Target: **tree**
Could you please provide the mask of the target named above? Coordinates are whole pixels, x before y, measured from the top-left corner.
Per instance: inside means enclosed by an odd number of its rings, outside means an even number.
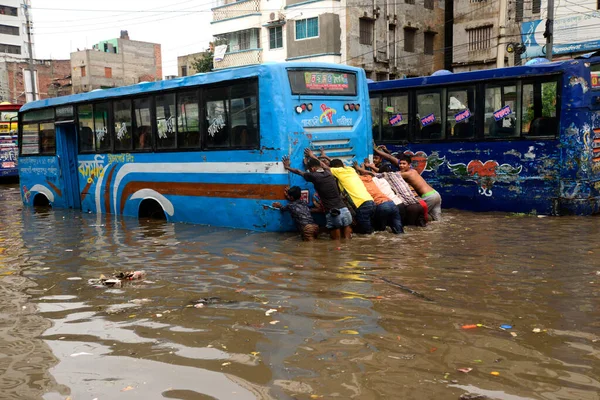
[[[209,47],[201,56],[196,58],[190,65],[199,73],[204,72],[211,72],[214,68],[213,60],[214,54],[214,48],[219,45],[226,44],[226,41],[222,39],[218,39],[209,43]]]

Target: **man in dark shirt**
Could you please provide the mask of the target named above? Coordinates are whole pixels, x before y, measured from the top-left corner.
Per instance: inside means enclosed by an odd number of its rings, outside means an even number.
[[[322,168],[319,160],[310,158],[307,165],[309,172],[305,172],[298,169],[291,168],[290,161],[288,156],[284,156],[282,161],[286,170],[301,176],[307,181],[313,183],[315,189],[318,193],[323,207],[326,213],[326,225],[332,239],[337,240],[342,237],[346,239],[351,238],[352,231],[351,227],[352,221],[352,216],[342,199],[336,180],[330,172]]]
[[[302,239],[306,241],[311,241],[317,237],[319,232],[319,227],[315,223],[312,217],[308,204],[301,200],[301,190],[297,185],[290,188],[286,188],[285,195],[289,202],[287,205],[283,206],[278,202],[273,203],[273,207],[280,209],[283,212],[287,211],[290,212],[292,218],[302,235]]]

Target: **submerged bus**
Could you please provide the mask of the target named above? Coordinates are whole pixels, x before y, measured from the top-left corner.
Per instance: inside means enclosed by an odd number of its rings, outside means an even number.
[[[478,211],[500,211],[563,215],[569,214],[588,215],[600,212],[600,57],[572,60],[551,63],[469,72],[373,83],[369,84],[374,138],[378,145],[385,145],[391,152],[406,153],[412,155],[413,167],[442,194],[443,206]]]
[[[285,200],[284,188],[291,185],[299,185],[308,199],[312,190],[302,178],[286,173],[281,162],[282,156],[289,154],[294,168],[302,168],[304,147],[325,148],[332,157],[362,160],[372,151],[368,91],[364,70],[339,65],[297,62],[258,65],[194,75],[189,77],[97,91],[28,103],[20,110],[20,156],[19,169],[22,197],[25,204],[80,209],[85,212],[106,213],[138,217],[161,217],[167,220],[264,231],[285,231],[293,229],[291,217],[270,207],[273,202]]]
[[[0,179],[7,178],[16,178],[18,175],[18,163],[17,159],[18,149],[17,142],[18,112],[21,106],[17,104],[13,104],[6,102],[0,103]]]

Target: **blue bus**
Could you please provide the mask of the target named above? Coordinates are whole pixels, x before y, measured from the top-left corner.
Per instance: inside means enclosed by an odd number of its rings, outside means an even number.
[[[0,105],[0,180],[9,179],[18,177],[18,165],[17,152],[18,154],[17,138],[18,112],[21,106],[17,104],[13,104],[3,101]]]
[[[304,148],[326,149],[331,156],[348,160],[362,160],[372,152],[368,90],[364,70],[339,65],[300,62],[256,65],[168,80],[43,100],[26,104],[19,113],[19,173],[24,204],[79,209],[88,212],[141,217],[155,217],[175,222],[186,222],[263,231],[286,231],[294,229],[290,216],[270,208],[272,202],[285,200],[284,188],[291,185],[301,186],[304,198],[311,199],[311,190],[301,177],[288,175],[281,163],[282,156],[289,154],[294,168],[302,168]]]
[[[461,73],[442,72],[435,76],[369,83],[374,138],[378,145],[385,145],[390,152],[411,154],[414,168],[443,196],[443,206],[478,211],[498,211],[532,213],[551,215],[588,215],[600,212],[600,56],[591,58]]]

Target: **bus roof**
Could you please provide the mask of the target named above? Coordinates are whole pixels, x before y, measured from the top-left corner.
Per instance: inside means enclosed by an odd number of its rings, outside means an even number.
[[[252,77],[268,71],[276,71],[285,69],[304,68],[315,70],[324,69],[333,69],[359,73],[362,69],[343,65],[329,63],[299,62],[282,62],[278,63],[270,63],[226,69],[205,73],[199,73],[191,76],[153,82],[144,82],[133,85],[108,89],[96,90],[90,92],[30,102],[21,107],[21,112],[30,110],[69,104],[94,101],[116,97],[125,96],[198,85],[216,83],[229,80]]]
[[[2,102],[1,104],[0,102],[0,111],[19,111],[19,110],[22,106],[19,104],[14,104],[6,102]]]
[[[584,60],[570,60],[524,66],[500,68],[456,73],[450,73],[445,75],[433,76],[428,76],[370,83],[369,88],[370,91],[382,91],[390,89],[416,87],[424,85],[439,85],[472,82],[485,80],[527,76],[528,75],[542,75],[546,74],[559,73],[572,68],[577,68]]]

